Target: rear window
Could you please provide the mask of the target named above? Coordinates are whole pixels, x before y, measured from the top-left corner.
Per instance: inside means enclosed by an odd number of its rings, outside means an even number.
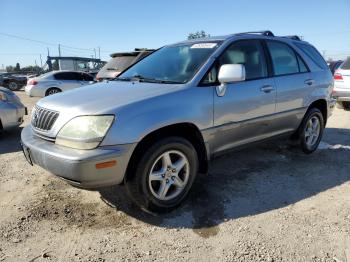
[[[323,69],[328,69],[328,65],[327,64],[323,58],[317,50],[317,49],[310,45],[306,44],[299,43],[295,43],[295,45],[299,47],[316,65]]]
[[[137,56],[119,56],[111,59],[103,68],[105,70],[119,71],[118,72],[122,71],[128,67],[133,62],[136,57]]]
[[[343,63],[340,67],[341,69],[350,70],[350,57],[348,57]]]

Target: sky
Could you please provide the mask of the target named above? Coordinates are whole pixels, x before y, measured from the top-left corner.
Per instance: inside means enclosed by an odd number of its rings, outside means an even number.
[[[189,33],[202,30],[212,35],[224,35],[239,32],[269,29],[276,35],[302,35],[304,39],[317,47],[319,51],[328,58],[340,59],[350,56],[350,0],[334,0],[330,1],[310,0],[199,0],[176,0],[171,1],[163,0],[150,0],[146,1],[136,0],[120,1],[114,0],[45,0],[0,0],[0,69],[9,65],[14,65],[18,62],[22,66],[40,64],[40,53],[44,64],[48,48],[52,56],[58,55],[58,44],[62,45],[61,51],[63,56],[80,56],[89,57],[94,56],[94,51],[100,47],[102,59],[108,60],[111,52],[130,51],[136,47],[155,48],[186,39]],[[23,38],[30,39],[35,41],[24,40]]]

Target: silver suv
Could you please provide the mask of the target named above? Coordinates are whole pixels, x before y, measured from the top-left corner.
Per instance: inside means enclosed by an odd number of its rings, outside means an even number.
[[[299,141],[301,149],[306,153],[311,153],[318,147],[325,125],[336,102],[331,96],[333,85],[332,75],[325,61],[314,47],[296,37],[276,37],[269,31],[244,33],[187,41],[165,46],[128,68],[116,79],[107,83],[97,83],[80,90],[74,90],[41,99],[33,110],[31,125],[23,129],[21,136],[24,152],[28,161],[44,168],[75,186],[86,188],[93,188],[124,183],[132,199],[143,209],[163,211],[176,207],[187,195],[198,173],[207,173],[209,160],[226,151],[246,144],[279,136],[293,137]]]

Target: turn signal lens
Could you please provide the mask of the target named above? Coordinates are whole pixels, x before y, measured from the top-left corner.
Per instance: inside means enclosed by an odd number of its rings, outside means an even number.
[[[112,167],[116,165],[117,163],[117,161],[115,160],[111,160],[113,161],[104,162],[95,164],[96,169],[100,169]]]

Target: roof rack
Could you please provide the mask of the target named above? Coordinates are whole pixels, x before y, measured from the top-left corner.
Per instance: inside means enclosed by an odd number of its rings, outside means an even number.
[[[302,37],[301,37],[297,35],[290,35],[286,36],[282,36],[280,37],[287,38],[294,40],[302,41]]]
[[[254,31],[246,32],[238,33],[235,35],[246,34],[260,34],[265,36],[269,36],[273,37],[274,35],[271,31],[267,30],[262,30],[264,31]]]

